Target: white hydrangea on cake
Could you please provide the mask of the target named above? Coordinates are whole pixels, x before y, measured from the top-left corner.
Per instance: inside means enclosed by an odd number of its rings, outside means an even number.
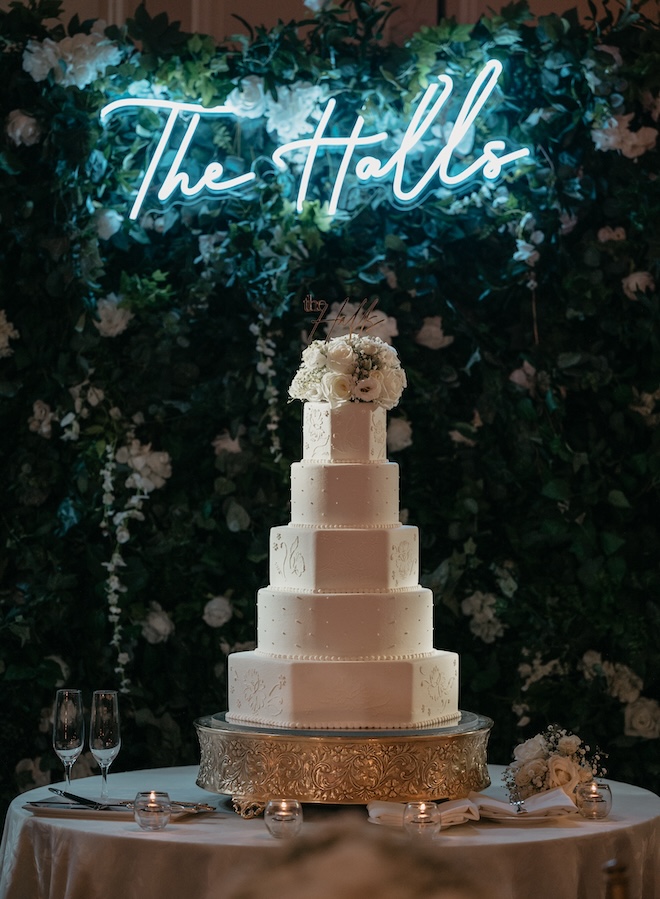
[[[314,402],[327,402],[334,408],[350,402],[369,402],[388,410],[397,405],[407,382],[395,349],[378,337],[349,334],[325,340],[315,340],[302,352],[302,362],[289,388],[289,394],[292,399]]]

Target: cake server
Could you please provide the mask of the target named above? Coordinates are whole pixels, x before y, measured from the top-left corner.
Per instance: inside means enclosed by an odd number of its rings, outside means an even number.
[[[104,803],[51,787],[49,787],[49,790],[69,800],[97,810],[117,808],[133,808],[134,800],[116,800],[113,802]],[[206,812],[217,811],[217,807],[202,802],[180,801],[172,800],[172,809],[175,811],[179,809],[189,812]]]
[[[60,790],[49,786],[50,791],[69,800],[90,808],[97,810],[111,808],[115,805],[111,803],[104,803],[84,797],[78,796],[69,792]]]

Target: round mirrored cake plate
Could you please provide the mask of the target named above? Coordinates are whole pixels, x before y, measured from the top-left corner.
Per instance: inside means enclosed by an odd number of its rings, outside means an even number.
[[[208,791],[229,795],[237,812],[247,818],[261,814],[269,797],[294,798],[306,803],[329,804],[365,804],[375,800],[399,802],[464,798],[471,791],[480,791],[489,785],[486,751],[493,720],[468,711],[460,711],[460,720],[448,726],[410,730],[317,731],[254,727],[227,722],[224,712],[195,720],[201,752],[197,784]]]

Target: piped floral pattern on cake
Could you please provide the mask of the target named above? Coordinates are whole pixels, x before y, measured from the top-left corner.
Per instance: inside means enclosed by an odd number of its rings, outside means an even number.
[[[283,577],[290,575],[300,579],[303,576],[307,568],[304,556],[300,549],[300,538],[296,536],[290,545],[283,539],[281,534],[277,533],[274,538],[271,548],[271,557],[275,570]]]
[[[442,711],[448,707],[450,703],[456,681],[456,675],[447,676],[437,665],[421,665],[419,670],[422,678],[422,686],[428,696],[432,708]]]
[[[412,540],[403,540],[393,546],[390,556],[390,560],[392,564],[391,571],[391,575],[392,581],[395,586],[399,586],[410,578],[416,570],[417,562],[417,549]]]
[[[270,715],[275,717],[281,714],[282,708],[282,693],[286,686],[286,679],[282,674],[274,684],[267,684],[256,668],[251,668],[246,671],[240,685],[241,699],[237,701],[236,706],[240,711],[244,701],[250,712]]]
[[[329,408],[316,407],[311,409],[306,414],[304,433],[304,457],[308,459],[327,459],[329,455],[330,439],[330,432],[327,424],[330,414]]]
[[[386,441],[387,435],[387,429],[386,420],[381,418],[372,417],[371,422],[372,441],[371,442],[371,455],[377,458],[379,458],[385,454]]]

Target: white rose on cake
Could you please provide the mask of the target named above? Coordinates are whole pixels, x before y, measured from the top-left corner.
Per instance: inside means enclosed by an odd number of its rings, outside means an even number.
[[[372,376],[358,381],[353,387],[352,394],[355,399],[367,402],[372,402],[378,398],[382,390],[382,378],[377,378],[375,372]]]
[[[321,384],[323,398],[334,407],[351,400],[354,384],[349,374],[345,373],[337,373],[329,371],[323,375]]]
[[[381,378],[381,395],[383,399],[383,405],[389,408],[396,406],[406,384],[405,374],[402,369],[393,369],[382,371]]]
[[[320,351],[321,341],[314,341],[303,350],[302,357],[303,364],[311,369],[324,365],[325,359],[325,354]]]
[[[352,371],[356,363],[356,354],[352,347],[348,344],[342,341],[329,346],[325,357],[327,366],[330,371],[340,373],[348,373]]]
[[[368,402],[383,407],[388,410],[396,406],[407,383],[405,373],[401,367],[396,350],[378,337],[350,334],[332,338],[326,341],[316,340],[303,351],[301,364],[289,388],[290,398],[312,402],[327,401],[333,408],[349,402]]]

